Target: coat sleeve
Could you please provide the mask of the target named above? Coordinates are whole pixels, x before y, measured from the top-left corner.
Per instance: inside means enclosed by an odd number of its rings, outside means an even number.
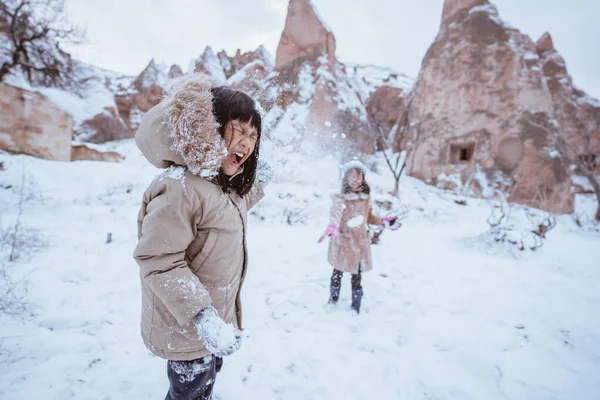
[[[367,222],[370,225],[381,225],[382,223],[382,218],[373,212],[373,209],[371,204],[371,200],[369,198],[369,208]]]
[[[198,216],[201,211],[198,196],[191,188],[185,188],[183,184],[175,180],[167,179],[166,187],[160,189],[159,194],[151,198],[146,206],[146,213],[142,220],[139,240],[133,255],[140,268],[142,277],[175,318],[180,325],[185,326],[203,309],[210,305],[212,301],[210,295],[199,279],[190,269],[185,259],[185,251],[196,236]]]
[[[261,159],[258,163],[256,177],[255,182],[253,187],[250,191],[245,197],[247,208],[249,210],[257,204],[264,196],[264,189],[273,179],[273,171],[269,164],[265,161]]]
[[[340,225],[344,209],[345,209],[345,203],[343,197],[340,195],[336,195],[333,197],[333,201],[330,212],[330,224],[334,224],[339,227]]]
[[[261,185],[257,184],[255,184],[251,190],[244,196],[244,200],[246,201],[247,210],[249,210],[257,204],[264,196],[264,191]]]

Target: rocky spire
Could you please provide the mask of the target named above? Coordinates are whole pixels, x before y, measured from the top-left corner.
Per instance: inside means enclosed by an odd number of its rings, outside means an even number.
[[[490,4],[488,0],[445,0],[444,5],[442,16],[442,25],[447,23],[450,19],[460,11],[466,9],[470,9],[476,6],[486,5]]]
[[[276,57],[276,68],[280,68],[296,59],[303,57],[319,56],[322,54],[326,55],[331,65],[335,65],[335,53],[336,47],[335,38],[332,32],[324,22],[311,0],[290,0],[286,22],[277,50]]]
[[[548,51],[555,50],[553,40],[551,36],[548,32],[545,32],[540,38],[537,42],[536,45],[536,50],[539,55],[541,55],[544,53]]]

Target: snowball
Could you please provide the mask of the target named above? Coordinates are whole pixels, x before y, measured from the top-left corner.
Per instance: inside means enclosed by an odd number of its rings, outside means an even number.
[[[352,218],[353,219],[348,220],[347,225],[350,228],[355,228],[359,227],[363,224],[364,220],[364,216],[362,215],[358,215]]]

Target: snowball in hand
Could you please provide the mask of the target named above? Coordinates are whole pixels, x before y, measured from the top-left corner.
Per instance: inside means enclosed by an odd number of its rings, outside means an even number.
[[[220,357],[231,355],[240,348],[243,336],[241,332],[230,324],[226,324],[218,315],[217,311],[211,306],[206,308],[197,316],[195,321],[198,334],[205,344],[206,348],[214,355]]]
[[[364,220],[364,216],[362,215],[358,215],[352,218],[353,219],[348,220],[347,225],[350,228],[355,228],[359,227],[363,224]]]

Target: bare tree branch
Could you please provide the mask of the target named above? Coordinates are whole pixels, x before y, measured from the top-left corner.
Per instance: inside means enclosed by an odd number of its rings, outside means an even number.
[[[386,151],[388,147],[392,147],[391,142],[402,142],[408,130],[407,126],[409,122],[409,115],[412,98],[403,108],[403,110],[396,120],[391,130],[390,130],[386,136],[385,130],[378,121],[372,121],[376,128],[378,137],[377,142],[379,143],[387,165],[394,178],[394,188],[391,194],[397,197],[399,190],[399,183],[406,166],[406,161],[408,157],[408,150],[398,152],[392,162],[392,157]]]
[[[80,43],[84,34],[76,28],[70,26],[67,21],[64,5],[64,0],[0,0],[0,20],[6,20],[8,29],[7,35],[10,41],[8,52],[9,60],[4,60],[0,69],[0,83],[11,73],[21,71],[33,85],[37,85],[76,89],[79,88],[77,65],[68,53],[62,49],[61,44],[65,42]]]

